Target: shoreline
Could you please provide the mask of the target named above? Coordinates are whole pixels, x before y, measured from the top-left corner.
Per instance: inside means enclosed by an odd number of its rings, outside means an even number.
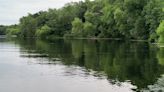
[[[133,39],[129,39],[115,38],[100,38],[96,37],[98,38],[94,37],[90,38],[84,37],[77,37],[69,38],[65,37],[61,37],[47,38],[49,37],[45,38],[33,37],[21,37],[13,35],[14,36],[9,36],[5,35],[5,38],[9,38],[7,37],[14,38],[23,38],[27,39],[25,38],[30,39],[37,39],[48,40],[52,41],[56,39],[64,39],[77,40],[110,40],[121,41],[125,41],[138,42],[150,42],[147,40],[141,40]],[[159,44],[157,43],[152,43],[155,44]],[[1,37],[0,36],[0,38],[1,38]]]
[[[38,39],[42,40],[53,41],[58,39],[73,40],[102,40],[117,41],[122,41],[137,42],[144,42],[149,43],[153,45],[155,45],[160,48],[164,48],[164,43],[152,43],[147,40],[143,40],[129,39],[114,38],[95,38],[97,37],[91,38],[89,38],[85,37],[87,38],[83,37],[84,38],[80,37],[79,38],[77,37],[78,38],[74,37],[74,38],[60,37],[48,38],[42,39],[38,37],[21,37],[14,35],[10,36],[6,35],[0,35],[0,39],[11,38],[27,39]]]

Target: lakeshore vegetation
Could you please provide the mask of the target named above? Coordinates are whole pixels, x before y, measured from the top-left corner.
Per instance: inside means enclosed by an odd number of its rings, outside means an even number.
[[[6,34],[9,35],[16,35],[22,37],[35,37],[43,39],[53,39],[57,37],[78,38],[114,38],[127,39],[144,40],[148,40],[151,42],[155,42],[164,43],[164,1],[162,0],[95,0],[93,1],[87,0],[83,1],[77,2],[72,2],[67,4],[63,7],[59,9],[50,9],[46,11],[41,11],[37,13],[33,14],[28,14],[28,15],[21,18],[20,19],[19,24],[12,25],[8,26],[0,26],[0,35]]]

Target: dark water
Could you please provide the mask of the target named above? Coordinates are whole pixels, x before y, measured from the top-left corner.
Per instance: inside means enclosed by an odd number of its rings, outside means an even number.
[[[35,39],[21,40],[15,39],[9,40],[2,38],[0,40],[0,92],[127,92],[140,91],[147,92],[151,91],[158,92],[164,92],[164,48],[159,48],[155,45],[144,42],[125,42],[121,41],[101,40],[56,40],[52,42],[48,41],[34,40]]]

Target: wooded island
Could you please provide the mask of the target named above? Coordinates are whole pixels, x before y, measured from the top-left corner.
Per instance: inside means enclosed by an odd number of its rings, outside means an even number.
[[[23,16],[25,17],[20,18],[19,24],[12,25],[8,26],[0,26],[0,35],[5,35],[3,34],[12,35],[16,35],[22,37],[35,37],[45,39],[53,39],[57,37],[80,38],[114,38],[127,39],[144,40],[148,40],[152,42],[156,42],[163,43],[164,41],[164,1],[162,0],[95,0],[93,1],[87,0],[83,1],[77,2],[72,2],[67,4],[63,7],[59,9],[50,9],[47,11],[41,11],[37,13],[33,14],[28,14],[28,16]]]

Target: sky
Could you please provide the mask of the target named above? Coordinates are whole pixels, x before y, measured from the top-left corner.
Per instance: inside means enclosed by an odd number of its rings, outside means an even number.
[[[19,18],[23,17],[21,16],[25,16],[29,13],[33,13],[32,14],[37,12],[41,10],[46,10],[50,8],[60,8],[66,4],[66,3],[73,2],[82,1],[80,0],[0,0],[0,25],[8,25],[15,24],[19,23]]]

